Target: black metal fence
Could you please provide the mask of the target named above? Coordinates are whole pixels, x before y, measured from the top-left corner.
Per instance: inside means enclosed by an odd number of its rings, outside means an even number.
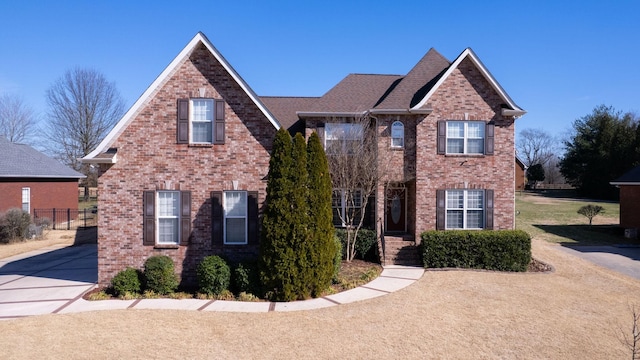
[[[85,227],[92,227],[97,226],[97,221],[98,217],[97,208],[78,209],[56,209],[33,209],[33,222],[36,226],[40,226],[56,230],[70,230]]]

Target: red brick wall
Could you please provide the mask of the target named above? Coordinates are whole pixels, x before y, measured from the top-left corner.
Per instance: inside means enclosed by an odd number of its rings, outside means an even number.
[[[424,107],[433,109],[433,112],[417,124],[416,179],[416,239],[421,231],[436,229],[436,190],[441,189],[459,188],[494,189],[494,229],[513,229],[515,224],[514,220],[515,172],[513,164],[514,160],[514,120],[500,116],[502,100],[469,59],[464,59],[438,89]],[[437,120],[465,120],[465,112],[469,120],[495,121],[495,155],[469,156],[437,155]]]
[[[22,208],[22,188],[26,187],[30,188],[31,200],[31,212],[33,215],[33,209],[69,208],[74,209],[78,208],[78,179],[0,179],[0,213],[12,208]]]
[[[633,186],[620,186],[620,226],[624,228],[640,228],[640,186],[637,185]]]
[[[194,282],[195,265],[206,255],[227,253],[238,257],[257,253],[257,246],[225,246],[211,243],[211,212],[210,191],[232,190],[232,180],[238,180],[238,190],[258,191],[260,207],[264,201],[271,143],[276,131],[274,127],[234,80],[201,44],[191,55],[143,106],[129,125],[112,145],[117,148],[117,163],[107,170],[104,167],[98,183],[100,214],[98,244],[99,283],[106,286],[115,274],[129,266],[141,268],[148,257],[159,254],[167,255],[173,258],[176,268],[186,282]],[[191,190],[191,206],[192,233],[189,245],[168,249],[163,249],[142,245],[143,216],[143,190],[166,189]],[[177,98],[197,97],[200,87],[206,88],[206,97],[225,99],[225,145],[193,146],[176,143]]]
[[[519,165],[517,161],[514,161],[515,165],[515,186],[516,190],[520,191],[524,190],[525,186],[525,170]]]

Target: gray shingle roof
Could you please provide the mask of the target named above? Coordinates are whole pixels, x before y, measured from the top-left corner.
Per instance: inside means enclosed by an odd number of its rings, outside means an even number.
[[[7,178],[7,177],[30,178],[84,178],[84,175],[70,168],[47,156],[27,145],[12,143],[0,135],[0,138],[0,170],[0,177]]]
[[[315,102],[318,101],[319,97],[285,97],[263,96],[259,98],[276,118],[281,125],[286,129],[290,129],[298,120],[297,111],[308,111],[312,109]]]
[[[382,99],[387,92],[401,77],[400,75],[360,74],[350,74],[331,89],[316,102],[312,111],[319,112],[359,112],[371,109]]]
[[[612,181],[611,180],[611,184],[616,185],[621,184],[619,185],[624,185],[625,183],[632,184],[639,184],[640,182],[640,166],[638,166],[634,168],[625,173],[618,178]]]

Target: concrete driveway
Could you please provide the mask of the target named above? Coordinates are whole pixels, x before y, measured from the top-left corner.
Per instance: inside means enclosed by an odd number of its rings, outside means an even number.
[[[83,293],[94,287],[97,281],[97,244],[87,244],[78,246],[64,247],[50,247],[6,258],[0,260],[0,319],[4,319],[43,314],[57,313],[81,297]]]
[[[615,271],[635,278],[640,280],[640,247],[634,246],[616,245],[618,246],[558,246],[561,250],[587,260],[598,265],[611,269]]]

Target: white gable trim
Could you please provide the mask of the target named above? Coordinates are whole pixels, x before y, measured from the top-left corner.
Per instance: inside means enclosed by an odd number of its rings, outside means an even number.
[[[274,116],[272,115],[256,94],[210,42],[203,33],[199,32],[193,38],[154,81],[138,99],[94,150],[82,159],[83,162],[97,162],[91,160],[96,158],[96,156],[106,151],[121,134],[133,119],[142,107],[179,66],[185,58],[189,56],[199,43],[203,43],[211,53],[222,65],[249,97],[263,113],[272,124],[277,131],[281,126]]]
[[[413,110],[423,107],[431,97],[464,59],[468,57],[480,71],[485,78],[510,108],[516,111],[522,116],[525,112],[524,110],[517,106],[482,63],[473,51],[469,47],[460,54],[447,70],[419,103],[412,108]]]

